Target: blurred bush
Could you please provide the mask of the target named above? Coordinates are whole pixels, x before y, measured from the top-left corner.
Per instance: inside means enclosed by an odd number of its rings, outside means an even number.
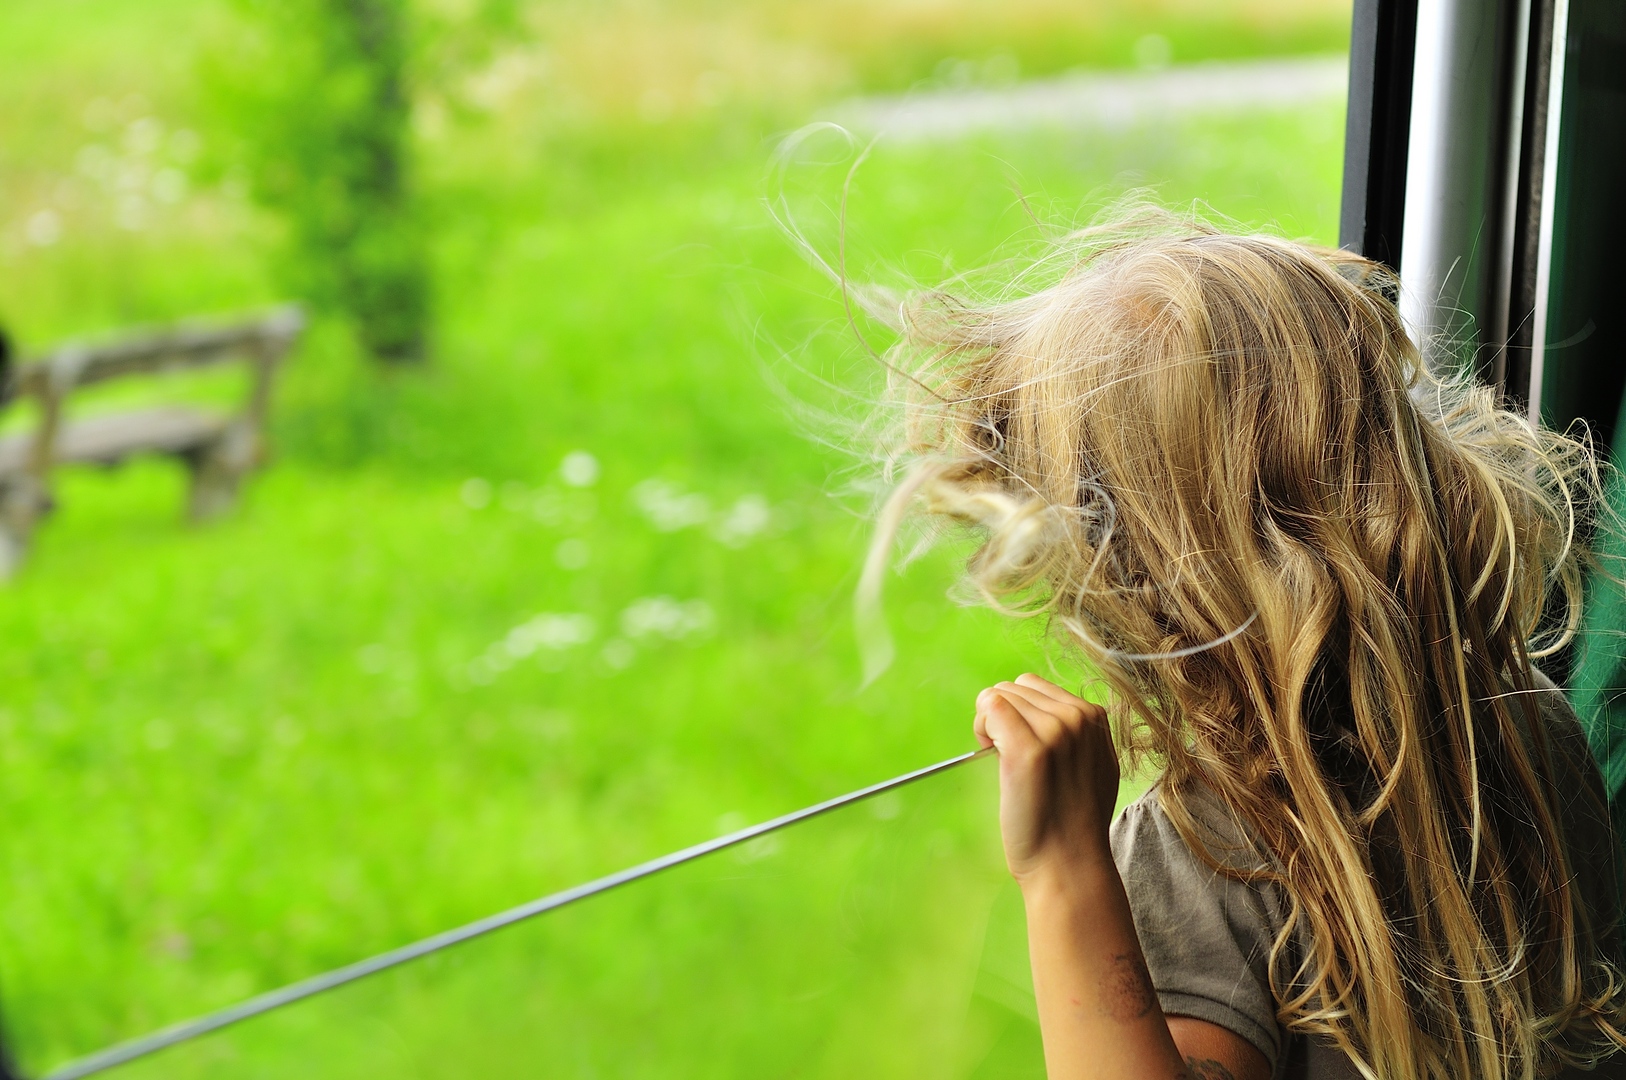
[[[214,73],[235,139],[234,155],[256,200],[282,221],[286,241],[279,265],[287,287],[318,306],[348,316],[363,347],[386,363],[421,360],[427,352],[432,312],[426,219],[415,189],[411,132],[412,5],[405,0],[238,0],[246,19],[241,33],[213,59]]]

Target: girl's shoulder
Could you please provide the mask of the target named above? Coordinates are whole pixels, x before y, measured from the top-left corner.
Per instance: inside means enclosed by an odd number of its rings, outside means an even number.
[[[1182,786],[1178,799],[1169,799],[1161,777],[1113,820],[1112,850],[1139,920],[1144,910],[1152,923],[1160,922],[1165,908],[1172,930],[1195,905],[1211,909],[1214,925],[1224,925],[1256,940],[1274,940],[1292,905],[1267,879],[1274,862],[1249,829],[1212,789],[1197,780]],[[1510,710],[1530,746],[1542,748],[1547,764],[1549,798],[1559,820],[1567,861],[1582,902],[1595,927],[1617,927],[1625,923],[1621,885],[1621,851],[1613,830],[1602,778],[1584,730],[1562,689],[1538,669],[1532,669],[1535,708]],[[1615,934],[1605,939],[1618,944]]]
[[[1272,1076],[1281,1077],[1291,1041],[1277,1022],[1277,1006],[1270,987],[1271,953],[1286,914],[1272,889],[1245,879],[1245,870],[1261,866],[1246,833],[1213,796],[1206,791],[1182,792],[1181,805],[1209,841],[1209,854],[1244,871],[1244,877],[1222,871],[1196,853],[1186,841],[1164,803],[1162,784],[1155,784],[1114,818],[1111,833],[1113,856],[1123,882],[1148,970],[1166,1013],[1198,1018],[1232,1031],[1256,1047],[1272,1065]]]
[[[1159,777],[1145,792],[1122,808],[1112,825],[1114,847],[1137,851],[1140,856],[1203,864],[1209,871],[1222,867],[1233,872],[1249,873],[1267,866],[1269,861],[1242,820],[1206,785],[1197,780],[1182,788],[1177,807],[1171,807],[1163,777]],[[1188,834],[1198,841],[1195,850],[1188,840]]]

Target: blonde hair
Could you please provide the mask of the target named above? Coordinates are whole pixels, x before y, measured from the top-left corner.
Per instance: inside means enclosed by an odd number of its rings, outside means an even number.
[[[1015,298],[976,303],[940,290],[917,294],[896,309],[903,340],[889,356],[905,417],[893,460],[908,467],[886,511],[879,552],[906,504],[976,527],[985,540],[967,567],[967,581],[987,601],[1015,613],[1045,615],[1109,686],[1119,748],[1164,763],[1162,802],[1186,839],[1221,871],[1279,886],[1291,907],[1271,958],[1272,987],[1286,1027],[1336,1042],[1368,1078],[1530,1078],[1597,1061],[1621,1046],[1626,987],[1605,953],[1616,927],[1594,924],[1574,883],[1559,816],[1554,762],[1535,708],[1530,657],[1565,641],[1576,626],[1580,578],[1577,518],[1599,478],[1588,443],[1533,427],[1466,375],[1430,372],[1404,330],[1383,268],[1351,254],[1263,236],[1239,236],[1146,210],[1065,238],[1042,265],[1061,268],[1047,285]],[[1188,799],[1199,783],[1215,794],[1261,846],[1261,868],[1244,871],[1207,851]]]

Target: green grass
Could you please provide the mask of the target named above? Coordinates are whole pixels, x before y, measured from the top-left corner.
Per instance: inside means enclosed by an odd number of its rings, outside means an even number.
[[[864,459],[825,447],[845,430],[794,403],[858,415],[876,380],[840,322],[839,300],[767,219],[773,137],[804,114],[788,99],[743,102],[662,124],[549,125],[516,108],[426,136],[425,181],[439,227],[440,335],[432,368],[382,377],[359,364],[341,326],[322,322],[288,372],[277,410],[277,458],[233,517],[201,530],[181,523],[182,476],[164,461],[62,476],[61,502],[23,575],[0,596],[0,873],[0,984],[10,1036],[32,1070],[676,847],[966,749],[972,696],[981,685],[1045,663],[1032,631],[945,601],[955,552],[933,554],[893,582],[889,605],[901,655],[884,679],[860,690],[848,602],[867,539],[862,499],[842,492]],[[1034,1029],[1022,1013],[1020,916],[1001,887],[989,770],[972,767],[881,807],[846,811],[748,859],[724,856],[152,1064],[151,1075],[492,1076],[1032,1076]],[[79,180],[57,245],[32,247],[20,231],[87,143],[86,104],[140,93],[168,131],[204,123],[185,59],[216,18],[207,0],[11,2],[0,13],[0,314],[29,341],[274,299],[264,257],[275,231],[209,183],[135,233],[121,230]],[[876,151],[853,186],[848,235],[857,275],[929,281],[1030,244],[1035,234],[1012,184],[1048,219],[1075,221],[1130,186],[1327,242],[1335,226],[1342,111],[1328,103],[1138,131],[1055,133]],[[591,641],[495,668],[480,659],[539,612],[587,616]],[[685,638],[625,638],[623,612],[651,596],[705,604],[712,616]],[[819,243],[831,243],[840,169],[793,172],[790,196]],[[710,522],[662,532],[633,499],[651,477],[707,501]],[[732,545],[717,536],[722,513],[753,497],[771,509],[767,528]],[[583,449],[603,465],[591,488],[566,485],[558,464]],[[847,87],[896,84],[852,60]],[[847,400],[820,388],[818,375],[858,391]]]

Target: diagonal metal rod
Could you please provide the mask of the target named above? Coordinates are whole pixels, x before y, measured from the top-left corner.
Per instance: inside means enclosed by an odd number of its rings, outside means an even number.
[[[63,1066],[45,1076],[42,1080],[77,1080],[97,1074],[403,964],[643,878],[950,769],[994,752],[992,746],[957,756],[630,867],[421,940],[251,998],[237,1004],[116,1045]]]

